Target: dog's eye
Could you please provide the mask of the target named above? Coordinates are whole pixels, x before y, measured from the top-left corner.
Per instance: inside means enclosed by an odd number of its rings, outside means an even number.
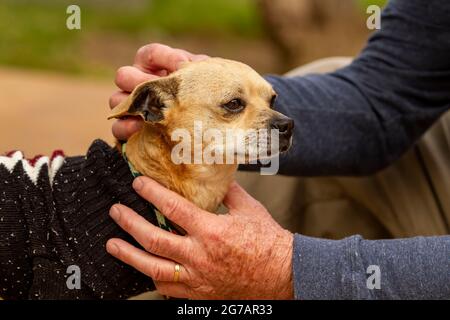
[[[273,108],[274,106],[275,101],[277,97],[277,95],[273,95],[271,98],[270,103],[270,108]]]
[[[245,105],[244,101],[243,101],[240,99],[234,99],[224,104],[223,107],[224,108],[228,111],[236,113],[241,111],[244,109]]]

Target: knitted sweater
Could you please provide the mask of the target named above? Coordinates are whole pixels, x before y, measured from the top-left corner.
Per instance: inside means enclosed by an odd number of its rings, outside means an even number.
[[[13,152],[4,157],[0,157],[0,296],[6,299],[99,299],[126,298],[155,288],[151,279],[109,255],[105,248],[106,241],[113,237],[119,237],[138,246],[136,242],[116,225],[108,213],[111,206],[119,202],[132,208],[151,222],[156,223],[150,206],[135,193],[131,187],[133,178],[127,165],[119,152],[98,139],[91,146],[85,157],[64,157],[61,152],[55,152],[51,158],[37,157],[32,160],[25,160],[21,152]],[[74,265],[80,269],[81,289],[74,289],[66,284],[67,278],[73,274],[68,267]]]

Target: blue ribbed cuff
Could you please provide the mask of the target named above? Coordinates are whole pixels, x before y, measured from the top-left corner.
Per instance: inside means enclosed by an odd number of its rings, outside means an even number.
[[[294,293],[296,299],[352,299],[365,298],[358,295],[359,287],[365,284],[366,280],[361,270],[363,270],[361,261],[358,251],[358,244],[361,239],[361,236],[355,236],[341,240],[330,240],[308,237],[297,234],[294,236],[293,269]]]

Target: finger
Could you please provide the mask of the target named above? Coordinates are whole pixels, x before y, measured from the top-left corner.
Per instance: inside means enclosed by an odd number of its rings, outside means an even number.
[[[131,266],[137,270],[152,278],[154,281],[173,281],[175,272],[175,262],[154,256],[142,250],[137,248],[121,239],[114,238],[107,241],[106,248],[107,252],[123,262]],[[183,283],[188,280],[189,274],[182,268],[178,281]]]
[[[140,84],[146,81],[154,80],[160,78],[156,75],[144,72],[137,68],[132,66],[124,66],[117,69],[115,80],[115,84],[122,90],[126,92],[132,92],[135,87]]]
[[[170,73],[176,71],[181,63],[191,61],[192,54],[184,50],[179,49],[175,49],[168,46],[156,43],[153,43],[142,47],[138,50],[136,55],[134,65],[143,71],[151,72],[151,71],[164,69]]]
[[[250,195],[235,181],[231,185],[222,203],[230,210],[230,213],[237,212],[245,213],[246,212],[254,212],[256,207],[257,208],[263,207],[260,203]]]
[[[112,207],[110,211],[110,215],[119,226],[133,237],[146,251],[158,256],[160,256],[183,263],[191,251],[191,243],[189,238],[173,234],[158,227],[152,224],[131,209],[123,205],[117,204]]]
[[[155,281],[154,283],[159,294],[170,297],[177,298],[189,298],[189,296],[190,288],[186,285],[182,283],[176,282],[178,283],[172,282]]]
[[[202,232],[201,226],[215,225],[214,215],[202,210],[178,194],[165,188],[153,180],[147,177],[138,177],[133,181],[133,186],[138,193],[144,198],[156,206],[165,217],[177,224],[189,233]]]
[[[129,94],[123,91],[118,91],[111,95],[111,96],[109,100],[109,105],[111,109],[112,109],[122,102],[124,100],[129,96]]]
[[[161,77],[167,76],[168,74],[167,70],[163,69],[161,70],[159,70],[152,72],[154,74]]]
[[[112,128],[112,132],[115,138],[121,141],[125,141],[129,139],[133,134],[140,130],[143,124],[143,122],[142,118],[138,117],[127,117],[129,118],[117,120],[113,123]]]

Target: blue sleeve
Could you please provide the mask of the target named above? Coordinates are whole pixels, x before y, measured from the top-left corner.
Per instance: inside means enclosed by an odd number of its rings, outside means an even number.
[[[371,37],[366,47],[350,66],[328,74],[289,78],[277,76],[266,76],[279,95],[274,108],[295,120],[293,147],[280,161],[280,174],[313,176],[324,175],[365,175],[373,173],[385,167],[401,156],[450,106],[450,0],[392,0],[382,14],[381,29]]]
[[[281,160],[279,172],[292,175],[364,175],[373,173],[390,164],[404,153],[450,106],[450,0],[392,0],[383,12],[381,29],[371,37],[366,47],[350,66],[329,74],[290,78],[271,76],[266,77],[280,95],[275,109],[295,119],[294,147]],[[296,299],[450,299],[450,236],[370,241],[357,236],[338,241],[312,238],[296,235],[294,242],[293,267],[295,293]]]
[[[293,264],[293,279],[296,299],[450,299],[450,236],[434,237],[420,237],[407,239],[385,240],[364,240],[359,236],[355,236],[341,240],[329,240],[312,238],[299,235],[295,235],[294,241]]]

